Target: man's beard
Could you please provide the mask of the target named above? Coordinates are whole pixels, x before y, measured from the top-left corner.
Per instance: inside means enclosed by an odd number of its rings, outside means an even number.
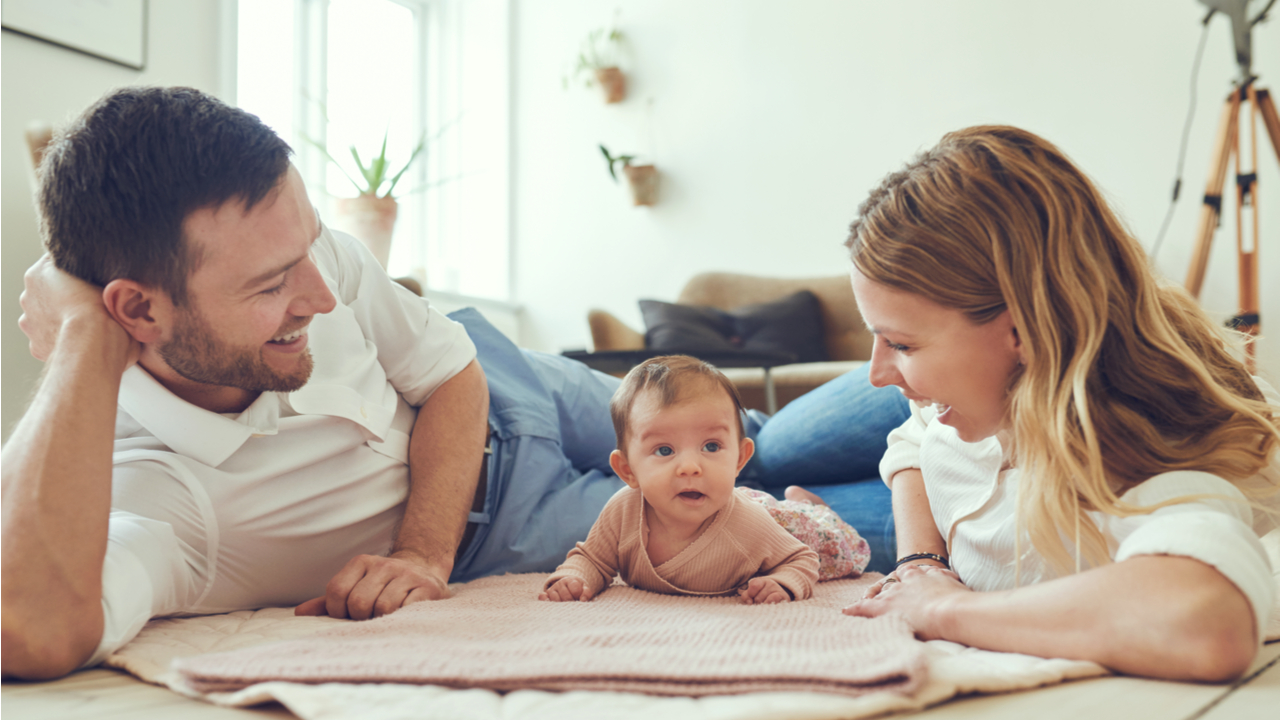
[[[219,340],[203,316],[195,308],[179,312],[172,339],[157,348],[157,352],[172,369],[185,379],[199,383],[233,387],[254,392],[278,391],[291,392],[299,389],[305,385],[313,368],[313,361],[309,347],[300,354],[297,370],[289,375],[281,374],[266,364],[261,355],[261,348],[236,347]]]

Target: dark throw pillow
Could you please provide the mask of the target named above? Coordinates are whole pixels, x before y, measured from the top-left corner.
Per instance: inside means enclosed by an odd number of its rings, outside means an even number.
[[[735,351],[792,353],[797,356],[797,362],[818,362],[828,360],[819,301],[811,291],[803,290],[777,301],[742,307],[732,311],[724,311],[713,307],[676,304],[653,300],[640,300],[639,304],[646,327],[646,349],[696,355],[701,352],[731,352]]]

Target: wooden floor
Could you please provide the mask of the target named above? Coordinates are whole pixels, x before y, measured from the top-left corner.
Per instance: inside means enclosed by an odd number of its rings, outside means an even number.
[[[1152,681],[1119,677],[1098,678],[1008,694],[958,699],[913,715],[921,720],[1024,720],[1029,717],[1038,720],[1134,720],[1274,720],[1280,716],[1280,642],[1265,646],[1247,676],[1235,685],[1201,685]],[[184,697],[161,687],[149,685],[117,671],[99,669],[79,672],[61,680],[43,683],[5,682],[0,690],[0,704],[5,720],[45,719],[90,720],[247,720],[251,718],[291,718],[295,717],[279,704],[246,709],[221,708]]]

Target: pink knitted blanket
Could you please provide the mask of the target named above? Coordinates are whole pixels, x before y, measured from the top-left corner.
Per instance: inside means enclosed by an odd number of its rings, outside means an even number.
[[[878,576],[819,583],[815,597],[807,601],[748,607],[734,599],[667,596],[615,585],[590,603],[550,603],[534,599],[546,575],[530,574],[486,578],[456,587],[452,600],[419,603],[377,620],[350,623],[301,639],[176,660],[173,667],[193,689],[203,692],[234,690],[262,682],[394,682],[507,691],[520,689],[621,691],[693,696],[786,690],[823,692],[855,696],[883,689],[910,694],[927,680],[924,649],[904,623],[886,618],[872,620],[843,616],[839,611]]]

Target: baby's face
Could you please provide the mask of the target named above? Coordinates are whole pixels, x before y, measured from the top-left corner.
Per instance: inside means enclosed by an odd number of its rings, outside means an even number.
[[[643,392],[632,405],[625,459],[635,477],[627,483],[638,488],[660,523],[672,529],[686,531],[695,529],[727,504],[731,496],[738,472],[750,456],[743,445],[751,441],[738,437],[736,409],[729,395],[719,386],[702,385],[690,389],[676,403],[663,408],[656,393]]]

